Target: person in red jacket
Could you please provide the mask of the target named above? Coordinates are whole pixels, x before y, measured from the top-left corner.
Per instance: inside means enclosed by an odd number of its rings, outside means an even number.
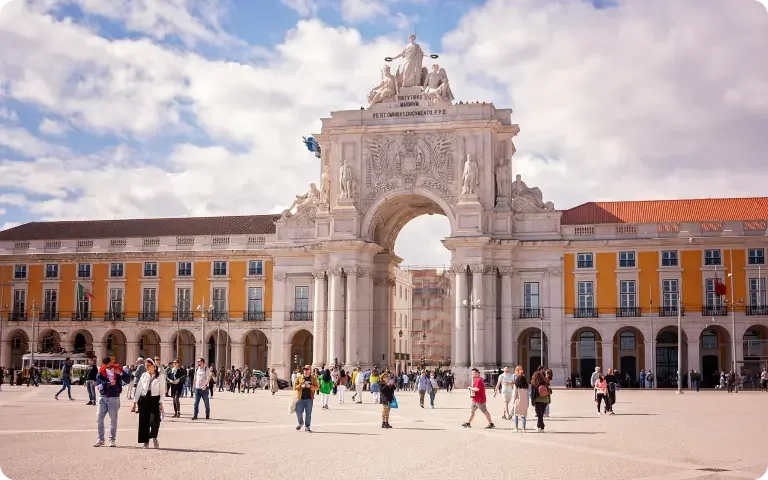
[[[493,429],[495,426],[487,409],[486,404],[486,391],[485,384],[477,368],[472,368],[472,374],[473,382],[469,389],[471,401],[471,413],[469,419],[462,426],[466,428],[470,428],[476,412],[478,409],[484,415],[488,423],[485,429]]]
[[[115,447],[118,419],[118,413],[120,406],[120,399],[123,384],[128,384],[131,380],[130,374],[118,365],[113,362],[111,357],[105,357],[96,377],[97,388],[101,395],[97,417],[98,440],[93,447],[100,447],[104,445],[105,436],[104,427],[104,420],[106,415],[109,414],[110,420],[110,432],[109,447]]]

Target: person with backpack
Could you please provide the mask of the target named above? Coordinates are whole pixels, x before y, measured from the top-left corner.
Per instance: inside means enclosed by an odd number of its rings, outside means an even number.
[[[534,405],[537,418],[537,431],[540,433],[544,433],[545,425],[543,418],[547,407],[551,401],[551,390],[545,374],[543,371],[539,370],[533,374],[531,383],[532,387],[530,391],[531,393],[531,403]]]

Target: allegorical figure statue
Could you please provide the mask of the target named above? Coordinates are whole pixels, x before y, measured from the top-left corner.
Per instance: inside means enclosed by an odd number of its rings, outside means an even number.
[[[409,44],[396,56],[392,59],[404,58],[402,69],[399,73],[402,77],[399,87],[405,87],[422,86],[422,65],[425,54],[419,44],[415,43],[416,34],[409,35]]]
[[[508,161],[501,157],[495,169],[496,189],[496,196],[506,198],[509,194],[509,165]]]
[[[331,180],[329,171],[329,167],[327,165],[323,167],[323,172],[321,176],[320,199],[320,203],[326,204],[330,204],[330,196]]]
[[[346,160],[344,160],[340,168],[339,172],[340,194],[339,199],[352,199],[354,196],[354,188],[355,190],[354,179],[352,169]]]
[[[397,93],[397,85],[395,76],[391,74],[391,70],[389,65],[386,65],[381,72],[381,81],[368,95],[369,106],[379,103],[394,97]]]
[[[467,154],[462,177],[462,189],[461,193],[464,195],[469,194],[475,194],[475,190],[479,185],[479,172],[478,165],[472,154]]]
[[[295,199],[289,208],[285,209],[282,214],[284,219],[293,215],[292,211],[295,207],[298,211],[304,206],[318,203],[320,199],[320,192],[317,188],[315,183],[310,183],[310,189],[304,194],[296,195]]]
[[[527,211],[531,210],[535,211],[554,210],[554,204],[551,202],[544,202],[541,190],[537,187],[529,188],[521,178],[521,174],[517,174],[516,179],[511,186],[512,208],[516,211]]]
[[[438,64],[434,64],[433,67],[433,71],[428,74],[425,79],[423,89],[423,93],[430,102],[440,101],[449,103],[453,101],[454,97],[451,90],[446,72],[444,68],[440,68]]]

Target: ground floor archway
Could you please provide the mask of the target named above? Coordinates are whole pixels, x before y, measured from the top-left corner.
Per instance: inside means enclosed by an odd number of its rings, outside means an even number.
[[[70,335],[72,343],[72,353],[79,354],[88,354],[92,356],[96,355],[93,345],[93,336],[88,330],[80,329],[82,330],[77,330]]]
[[[741,366],[737,365],[740,374],[743,378],[745,385],[758,385],[760,376],[763,369],[768,368],[768,326],[764,325],[752,325],[744,331],[742,336],[743,362]]]
[[[232,358],[231,353],[231,339],[226,330],[217,329],[207,333],[208,338],[207,342],[206,359],[208,365],[214,365],[218,371],[222,368],[228,369],[231,367],[230,363]],[[241,368],[241,366],[236,366],[236,368]]]
[[[181,329],[176,332],[174,332],[171,339],[174,359],[178,360],[181,365],[187,366],[195,364],[196,346],[196,340],[194,334],[188,330],[184,329]]]
[[[244,363],[251,370],[255,369],[263,372],[267,371],[269,364],[268,340],[265,333],[257,329],[246,332],[244,339]]]
[[[518,337],[518,350],[519,354],[518,363],[523,366],[525,373],[529,376],[540,366],[545,366],[547,363],[549,348],[549,342],[546,333],[543,334],[543,343],[542,340],[542,333],[541,329],[531,327],[524,330]]]
[[[113,329],[106,332],[103,338],[104,346],[107,356],[113,357],[113,360],[120,365],[128,365],[127,360],[127,340],[125,335],[121,330]],[[132,363],[136,359],[131,359]]]
[[[159,334],[154,330],[148,329],[140,332],[137,337],[138,347],[138,355],[147,358],[160,357],[161,354],[160,347],[161,340]]]
[[[10,368],[22,368],[22,363],[23,355],[30,351],[30,340],[27,332],[21,329],[16,329],[10,332]]]
[[[709,325],[700,332],[699,337],[700,364],[699,368],[702,378],[702,388],[712,388],[719,383],[720,372],[729,371],[731,367],[731,336],[727,329],[720,325]],[[690,375],[689,370],[697,368],[695,366],[691,366],[684,370]]]
[[[630,386],[635,387],[639,386],[639,372],[651,368],[646,366],[645,341],[643,333],[638,329],[634,327],[623,327],[617,330],[613,338],[613,361],[612,366],[620,371],[623,378],[619,381],[626,387]],[[629,377],[629,381],[625,381],[627,374]]]
[[[300,368],[304,365],[308,364],[311,365],[313,358],[313,335],[307,330],[301,329],[294,334],[291,341],[290,357],[291,367],[294,368]]]
[[[571,370],[578,377],[582,378],[581,386],[585,388],[590,386],[589,382],[584,382],[583,379],[587,378],[591,378],[592,373],[595,372],[597,367],[602,367],[604,373],[608,368],[604,368],[602,352],[602,337],[598,331],[590,327],[582,327],[575,331],[571,337],[570,349],[571,357]]]
[[[656,338],[656,373],[655,378],[656,386],[663,388],[665,387],[672,388],[677,386],[677,372],[680,364],[680,372],[687,371],[687,337],[684,329],[682,332],[682,358],[678,358],[678,330],[676,326],[667,326],[658,331]]]
[[[38,347],[36,352],[45,353],[57,353],[63,350],[60,333],[56,330],[51,328],[44,328],[39,330],[37,341]]]

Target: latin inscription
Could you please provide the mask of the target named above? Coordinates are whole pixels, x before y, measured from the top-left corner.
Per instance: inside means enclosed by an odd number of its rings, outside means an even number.
[[[419,101],[424,99],[422,93],[417,95],[406,95],[398,96],[397,99],[400,107],[416,107],[420,106]]]
[[[421,116],[439,116],[447,114],[447,109],[426,109],[424,110],[394,111],[386,111],[373,113],[372,119],[399,118],[403,118]],[[419,105],[417,101],[415,105]]]

